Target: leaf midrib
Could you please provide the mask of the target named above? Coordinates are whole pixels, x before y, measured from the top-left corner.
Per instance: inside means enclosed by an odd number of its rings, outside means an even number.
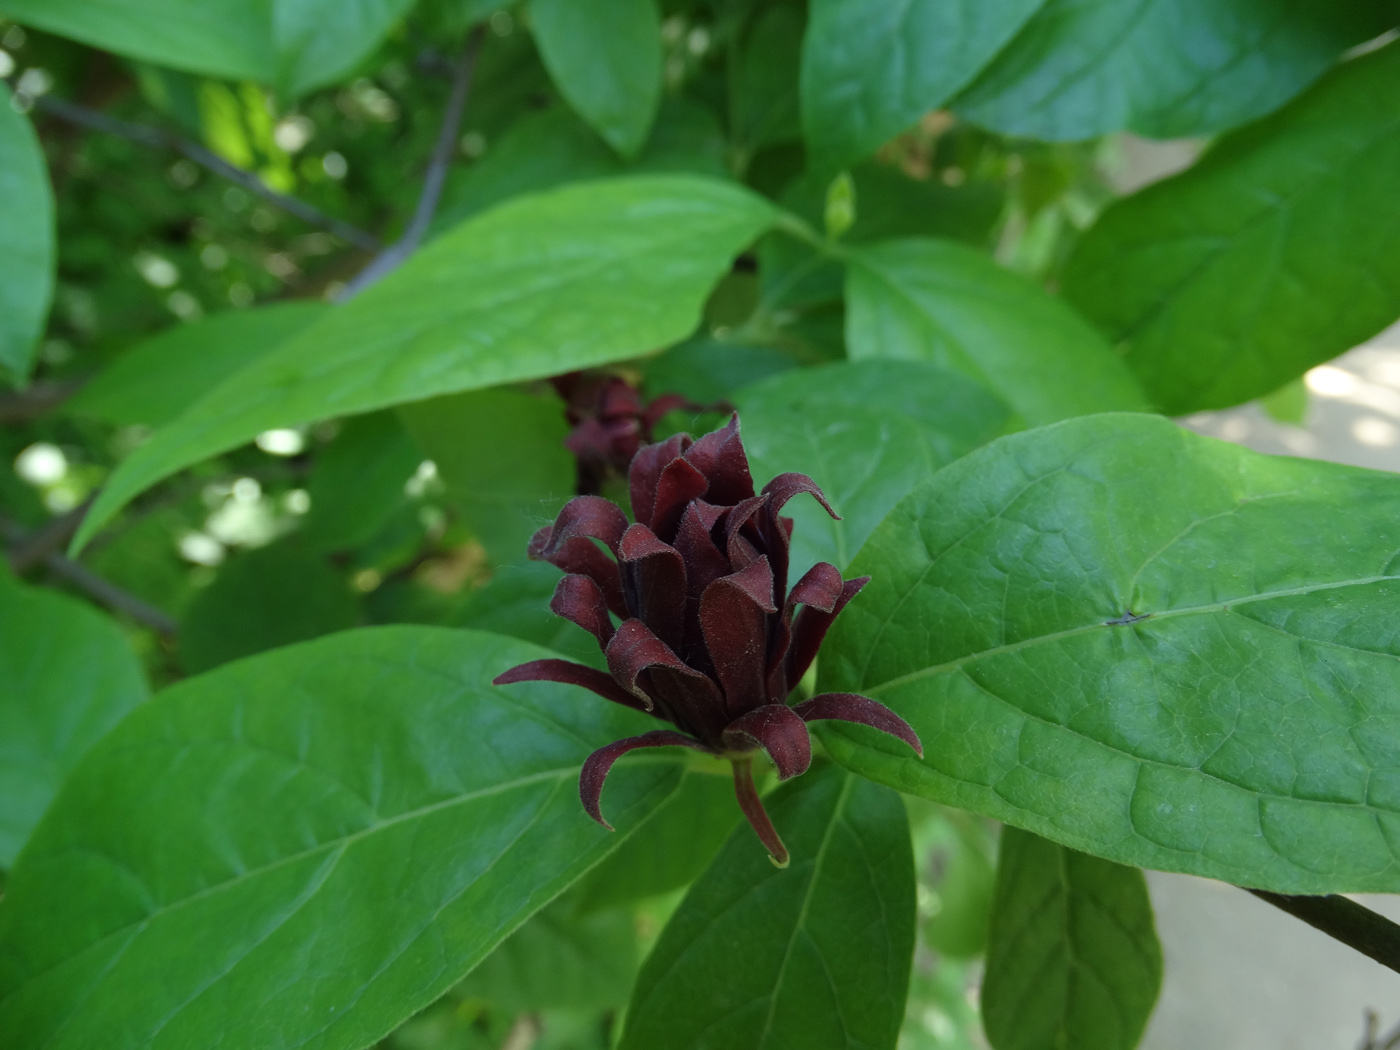
[[[1181,617],[1226,612],[1234,607],[1263,601],[1400,580],[1398,575],[1378,575],[1351,580],[1314,584],[1245,596],[1207,605],[1145,613],[1146,619],[1130,624],[1113,624],[1101,621],[1019,640],[972,653],[941,664],[924,667],[874,685],[864,685],[859,687],[864,694],[872,697],[915,681],[960,669],[969,664],[1044,644],[1050,644],[1097,630],[1123,626],[1132,626]]]

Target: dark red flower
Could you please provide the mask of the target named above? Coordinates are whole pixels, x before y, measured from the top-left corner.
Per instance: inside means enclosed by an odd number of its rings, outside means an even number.
[[[639,449],[653,440],[653,428],[667,412],[682,408],[701,410],[704,406],[695,405],[679,395],[666,394],[645,403],[639,391],[621,377],[580,372],[572,372],[550,380],[566,403],[566,417],[573,428],[564,443],[578,460],[578,492],[596,495],[609,475],[623,475]]]
[[[609,673],[555,658],[525,663],[497,677],[496,684],[543,680],[582,685],[609,700],[653,714],[677,727],[625,739],[594,752],[583,765],[579,789],[585,810],[606,827],[599,805],[604,780],[617,757],[636,748],[681,745],[730,759],[741,808],[778,865],[787,864],[787,852],[758,799],[750,768],[754,751],[765,750],[783,780],[806,771],[812,755],[806,722],[830,718],[866,724],[900,738],[922,755],[920,740],[908,724],[879,702],[856,694],[827,693],[789,707],[786,699],[809,668],[830,625],[869,577],[844,581],[835,566],[820,562],[787,590],[791,520],[779,514],[790,498],[806,492],[836,517],[816,483],[802,473],[779,474],[756,495],[735,414],[727,426],[696,441],[683,434],[641,449],[630,464],[629,482],[634,524],[615,504],[596,496],[579,496],[564,506],[556,522],[535,534],[528,553],[566,570],[551,603],[552,610],[594,634],[605,654]]]

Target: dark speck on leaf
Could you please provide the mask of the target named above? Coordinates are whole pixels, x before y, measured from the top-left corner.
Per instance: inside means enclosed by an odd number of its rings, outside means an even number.
[[[1136,623],[1150,618],[1151,613],[1136,614],[1130,611],[1127,611],[1119,617],[1106,621],[1104,626],[1119,626]]]

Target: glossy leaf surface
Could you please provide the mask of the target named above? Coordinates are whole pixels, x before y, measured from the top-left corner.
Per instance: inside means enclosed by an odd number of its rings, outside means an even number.
[[[74,396],[67,406],[71,411],[120,425],[163,426],[228,378],[272,350],[331,310],[326,303],[299,301],[219,314],[196,322],[179,325],[142,342],[120,356]]]
[[[345,419],[332,443],[317,455],[306,487],[311,504],[300,533],[309,547],[325,552],[347,551],[370,541],[403,509],[407,499],[406,486],[424,461],[424,455],[394,413],[385,411]]]
[[[1000,434],[1009,420],[1009,410],[979,384],[959,374],[926,362],[876,359],[784,372],[738,392],[734,400],[742,416],[744,440],[755,478],[766,479],[791,471],[806,473],[820,486],[842,519],[834,521],[815,501],[793,500],[783,512],[794,519],[791,578],[795,580],[817,561],[828,561],[843,570],[886,514],[907,494],[940,467]]]
[[[1255,453],[1191,434],[1156,416],[1109,415],[1075,420],[1001,439],[947,467],[893,511],[849,570],[874,579],[842,614],[822,651],[819,689],[859,691],[889,705],[919,732],[927,757],[921,762],[860,729],[830,724],[821,730],[835,758],[904,791],[996,817],[1069,846],[1126,864],[1187,872],[1292,893],[1400,889],[1400,862],[1393,849],[1400,822],[1393,770],[1400,767],[1400,697],[1392,610],[1400,583],[1400,483],[1394,475]]]
[[[28,587],[0,575],[0,752],[0,870],[11,867],[20,848],[70,770],[98,739],[147,697],[147,688],[142,670],[127,639],[116,624],[87,605],[49,591]]]
[[[628,1015],[622,1050],[662,1047],[672,1050],[773,1050],[780,1047],[892,1050],[902,1018],[914,938],[915,894],[911,848],[903,804],[895,793],[822,764],[767,796],[765,804],[793,857],[788,869],[775,869],[747,825],[737,828],[706,873],[692,887],[642,967]]]
[[[531,24],[542,58],[561,94],[598,133],[623,156],[635,156],[645,142],[660,98],[662,66],[660,17],[654,0],[533,0],[530,8]]]
[[[1057,1050],[1062,1047],[1092,1047],[1096,1050],[1133,1050],[1144,1032],[1162,980],[1162,952],[1155,933],[1151,903],[1142,872],[1056,845],[1031,833],[1008,827],[1002,836],[981,1004],[986,1032],[995,1050]]]
[[[736,254],[774,219],[772,206],[740,187],[700,178],[661,175],[585,183],[509,202],[439,237],[392,274],[220,386],[145,444],[114,473],[74,541],[79,547],[134,494],[183,467],[244,443],[262,431],[515,380],[545,376],[619,359],[683,338],[695,324],[705,295]]]
[[[53,292],[55,260],[54,203],[44,155],[28,118],[14,109],[8,87],[0,84],[0,370],[20,384],[27,378],[33,361],[34,349],[43,330]]]
[[[1368,338],[1400,316],[1400,260],[1394,250],[1400,229],[1400,115],[1390,101],[1400,90],[1400,47],[1392,45],[1346,64],[1278,115],[1221,139],[1197,166],[1110,207],[1077,247],[1065,270],[1065,295],[1127,351],[1127,359],[1156,404],[1171,414],[1227,406],[1270,393],[1302,372]]]
[[[272,33],[279,60],[277,84],[294,96],[329,83],[349,72],[378,45],[397,21],[415,4],[413,0],[272,0]]]
[[[979,380],[1015,410],[1030,426],[1092,412],[1145,408],[1145,399],[1129,371],[1099,334],[1074,311],[1026,279],[1003,269],[981,252],[950,242],[917,237],[852,248],[848,260],[846,329],[849,355],[856,360],[882,357],[930,361]]]
[[[548,652],[500,635],[402,626],[348,632],[239,662],[171,688],[127,719],[75,770],[17,866],[0,907],[0,1043],[9,1048],[234,1046],[361,1049],[448,989],[528,916],[621,842],[627,829],[672,791],[679,773],[668,756],[617,768],[609,782],[609,812],[623,832],[611,835],[582,814],[575,786],[581,761],[595,747],[651,726],[651,719],[563,686],[489,686],[500,670]]]
[[[1394,21],[1385,3],[1312,0],[1283,5],[1264,0],[1108,0],[1088,4],[1072,0],[1046,0],[1017,36],[954,105],[958,113],[974,123],[1007,134],[1056,141],[1079,140],[1126,129],[1157,138],[1207,135],[1267,114],[1290,99],[1330,67],[1345,49],[1384,32]]]
[[[818,170],[830,173],[862,158],[964,88],[1015,34],[1045,0],[920,0],[871,6],[858,0],[814,0],[804,46],[801,81],[803,127]]]

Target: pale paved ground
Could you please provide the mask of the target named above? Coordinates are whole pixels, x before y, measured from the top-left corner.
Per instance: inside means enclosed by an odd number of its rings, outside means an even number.
[[[1162,997],[1143,1044],[1144,1050],[1353,1050],[1360,1043],[1367,1008],[1377,1011],[1385,1028],[1400,1022],[1400,977],[1236,888],[1188,876],[1148,873],[1167,965]],[[1273,422],[1256,405],[1190,417],[1182,422],[1201,432],[1272,453],[1305,456],[1400,472],[1400,327],[1399,323],[1366,345],[1309,374],[1309,409],[1304,429]],[[1400,922],[1400,896],[1356,898]]]

